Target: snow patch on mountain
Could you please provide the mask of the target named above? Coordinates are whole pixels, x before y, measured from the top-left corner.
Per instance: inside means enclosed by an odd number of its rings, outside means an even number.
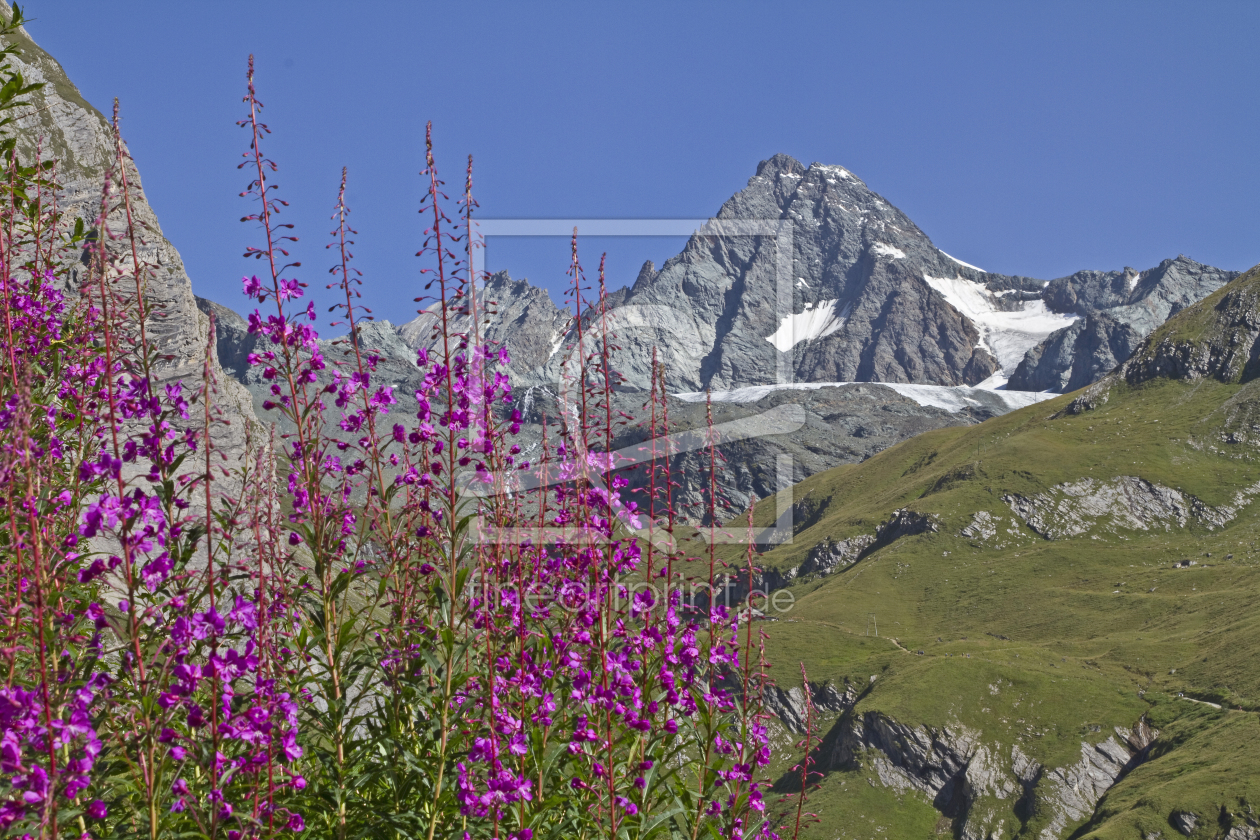
[[[678,393],[676,397],[687,402],[703,402],[708,396],[715,402],[729,402],[742,403],[755,402],[777,391],[786,390],[815,390],[827,387],[841,387],[855,385],[876,385],[887,388],[924,406],[938,408],[954,413],[970,408],[985,409],[1002,414],[1059,396],[1048,392],[1003,391],[963,386],[944,386],[900,383],[812,382],[751,386],[723,391]]]
[[[553,330],[550,340],[550,352],[547,359],[549,359],[559,351],[563,345],[567,334],[563,331],[559,330]]]
[[[810,168],[819,170],[826,174],[835,176],[843,180],[847,180],[853,177],[850,172],[843,167],[832,165],[826,165],[815,163]]]
[[[979,283],[961,278],[940,278],[925,276],[925,281],[964,316],[973,322],[981,336],[980,346],[985,347],[996,357],[1002,370],[1008,375],[1015,370],[1027,352],[1052,333],[1069,325],[1080,317],[1074,314],[1060,314],[1051,312],[1043,300],[1023,301],[1021,309],[1009,311],[1000,308],[996,296]]]
[[[871,245],[870,251],[877,256],[884,256],[893,259],[904,259],[906,256],[905,252],[900,249],[884,243],[880,242]]]
[[[826,336],[838,331],[845,324],[851,307],[847,306],[840,311],[836,311],[837,300],[824,300],[816,304],[806,303],[803,312],[783,317],[776,332],[765,338],[781,352],[788,351],[798,343]]]
[[[988,273],[983,269],[960,260],[952,256],[938,248],[937,250],[944,256],[956,263],[964,267],[978,271]]]
[[[1000,371],[971,387],[981,390],[1005,390],[1010,377]]]

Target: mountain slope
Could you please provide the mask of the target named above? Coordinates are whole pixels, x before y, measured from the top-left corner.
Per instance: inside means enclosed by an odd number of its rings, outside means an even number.
[[[18,150],[24,159],[33,160],[38,150],[44,159],[56,158],[58,179],[64,188],[57,200],[70,218],[79,217],[91,228],[96,222],[104,176],[114,156],[114,139],[107,119],[83,98],[56,60],[35,44],[23,30],[13,36],[20,47],[20,56],[12,62],[28,82],[43,82],[46,86],[29,97],[32,108],[15,122]],[[200,382],[209,328],[208,319],[198,311],[189,278],[176,248],[163,236],[155,214],[145,198],[138,171],[129,166],[128,179],[133,198],[133,214],[140,231],[139,257],[153,269],[145,297],[151,314],[145,328],[164,358],[157,374],[161,382],[182,381]],[[243,455],[246,423],[254,421],[247,392],[232,378],[223,375],[216,358],[214,364],[219,389],[218,406],[229,423],[213,427],[214,447],[234,460]],[[116,211],[108,221],[116,234],[126,229],[122,211]],[[11,9],[0,0],[0,13],[11,15]]]
[[[859,464],[819,474],[795,487],[796,505],[809,511],[792,543],[762,554],[767,579],[790,580],[796,605],[768,628],[776,675],[786,687],[800,682],[796,662],[804,658],[811,679],[847,690],[816,757],[827,771],[815,804],[825,818],[816,835],[926,837],[941,829],[961,837],[1126,838],[1189,836],[1249,840],[1259,836],[1260,781],[1249,759],[1260,745],[1260,555],[1255,544],[1260,533],[1260,379],[1255,378],[1260,330],[1260,268],[1177,314],[1147,338],[1129,361],[1088,389],[972,426],[928,432]]]

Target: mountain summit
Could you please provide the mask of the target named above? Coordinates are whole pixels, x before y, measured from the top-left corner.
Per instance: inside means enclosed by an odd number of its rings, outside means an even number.
[[[1179,256],[1149,270],[1085,271],[1052,281],[988,272],[945,254],[903,213],[844,167],[817,163],[807,166],[781,153],[760,163],[746,187],[724,203],[714,218],[719,222],[758,222],[789,235],[718,235],[702,230],[659,269],[647,262],[630,288],[613,296],[620,349],[614,361],[628,391],[648,389],[653,349],[667,366],[669,388],[675,392],[721,391],[793,381],[804,383],[872,382],[958,386],[1008,387],[1020,390],[1069,390],[1089,385],[1124,360],[1147,334],[1171,315],[1238,276]],[[519,360],[514,367],[522,384],[545,385],[557,382],[573,336],[566,333],[564,316],[531,285],[496,274],[484,292],[512,317],[495,316],[490,337],[507,342]],[[424,344],[426,314],[400,329],[412,348]]]

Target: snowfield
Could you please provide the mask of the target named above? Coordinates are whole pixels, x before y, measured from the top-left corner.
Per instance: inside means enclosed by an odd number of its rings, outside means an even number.
[[[806,302],[804,312],[783,317],[776,331],[765,339],[770,342],[781,352],[786,352],[799,343],[829,335],[837,331],[844,325],[850,310],[848,306],[839,312],[836,311],[837,300],[824,300],[815,305]]]
[[[895,247],[881,242],[877,242],[872,245],[870,249],[874,255],[887,257],[893,259],[902,259],[906,257],[905,252]]]
[[[711,392],[712,401],[742,403],[755,402],[779,390],[815,390],[828,387],[841,387],[855,385],[879,386],[887,388],[924,406],[935,407],[954,413],[971,408],[987,409],[1001,415],[1060,395],[1054,393],[995,390],[978,387],[869,382],[810,382],[752,386],[732,390]],[[674,395],[687,402],[704,402],[707,392],[688,392]],[[983,384],[994,382],[997,388],[1006,380],[992,377]]]
[[[1002,371],[1008,376],[1014,371],[1026,353],[1052,333],[1069,325],[1080,316],[1052,313],[1042,300],[1025,301],[1019,311],[1004,311],[997,307],[997,296],[981,284],[961,278],[938,278],[925,276],[926,282],[975,325],[981,336],[979,346],[989,350],[997,359]]]

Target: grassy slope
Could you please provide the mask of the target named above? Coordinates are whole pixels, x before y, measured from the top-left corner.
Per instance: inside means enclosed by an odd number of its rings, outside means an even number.
[[[804,661],[811,679],[876,683],[858,709],[881,711],[905,723],[942,726],[961,721],[1009,753],[1011,743],[1051,768],[1078,761],[1083,741],[1101,741],[1117,726],[1127,729],[1146,712],[1164,732],[1152,761],[1120,781],[1086,829],[1091,837],[1134,837],[1137,825],[1172,836],[1167,817],[1176,808],[1209,815],[1197,836],[1216,837],[1218,811],[1245,814],[1260,804],[1253,766],[1242,757],[1260,747],[1260,716],[1251,711],[1216,711],[1174,697],[1178,693],[1257,710],[1260,702],[1260,555],[1256,551],[1260,499],[1226,527],[1105,533],[1049,542],[1015,520],[1001,496],[1009,492],[1030,495],[1081,477],[1139,476],[1220,505],[1260,478],[1260,461],[1251,445],[1221,441],[1221,428],[1246,428],[1260,399],[1260,381],[1239,384],[1158,380],[1136,387],[1113,385],[1109,401],[1090,412],[1053,418],[1072,398],[1064,397],[969,428],[951,428],[923,434],[865,462],[815,476],[794,488],[824,510],[790,545],[762,554],[765,567],[796,567],[819,540],[871,532],[899,506],[940,515],[941,533],[904,538],[836,575],[795,584],[796,607],[768,628],[775,677],[783,686],[799,682],[798,662]],[[931,837],[937,829],[925,800],[872,787],[863,771],[832,773],[817,796],[824,820],[806,835]],[[1006,548],[976,546],[957,534],[980,509],[1002,517]],[[1168,331],[1191,337],[1206,319],[1193,308]],[[1184,557],[1202,564],[1191,569],[1172,569]],[[873,614],[882,638],[866,637]]]

